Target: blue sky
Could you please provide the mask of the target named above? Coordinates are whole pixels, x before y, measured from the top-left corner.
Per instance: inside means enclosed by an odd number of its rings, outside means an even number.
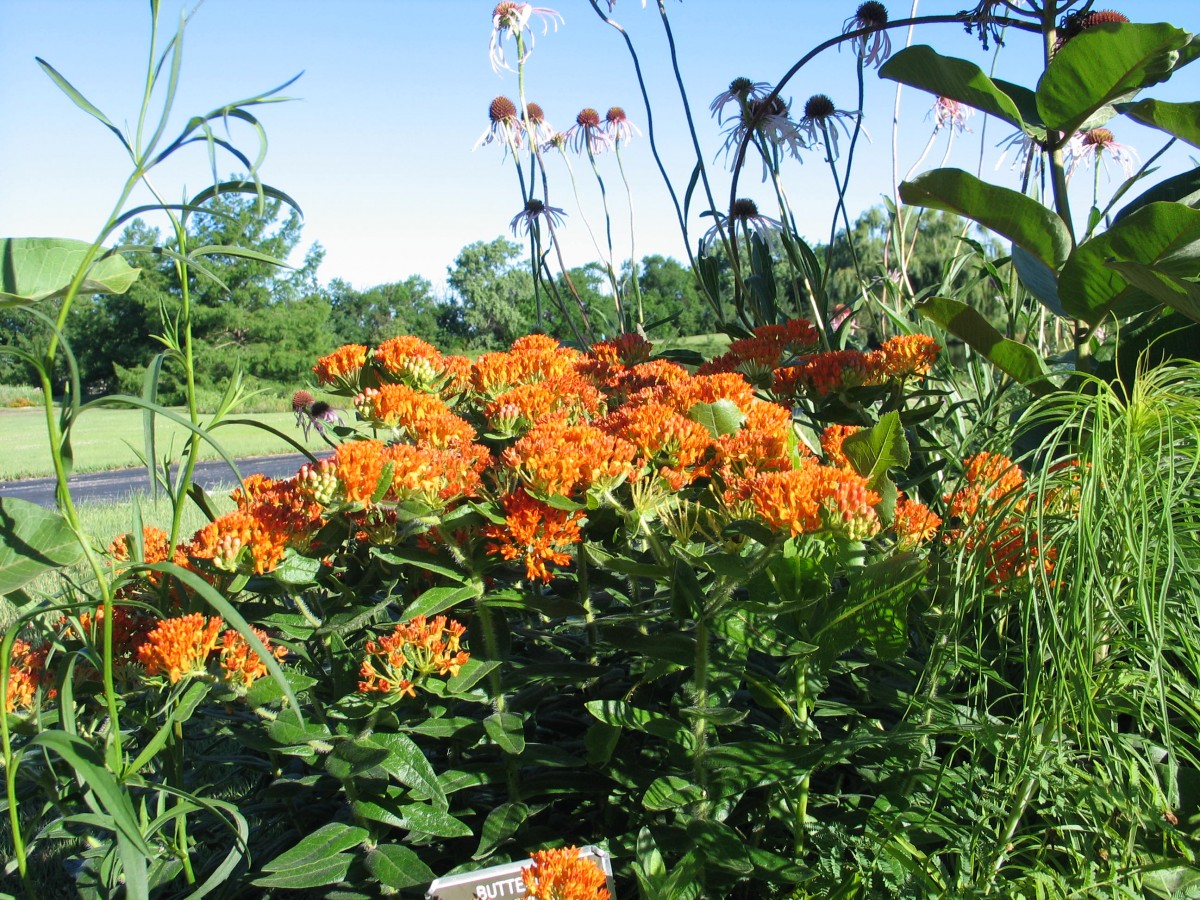
[[[305,212],[304,246],[318,241],[327,250],[319,279],[343,278],[360,288],[419,274],[439,285],[462,245],[503,235],[522,205],[514,169],[495,144],[471,151],[487,124],[487,106],[496,95],[518,96],[516,74],[493,72],[488,60],[491,0],[204,0],[187,27],[181,86],[169,132],[178,132],[186,118],[305,74],[286,93],[297,100],[259,109],[270,143],[262,178],[293,196]],[[76,108],[39,69],[34,56],[48,60],[119,127],[135,119],[148,47],[149,15],[145,0],[0,0],[0,235],[92,238],[108,214],[130,167],[111,133]],[[544,37],[539,26],[526,70],[526,96],[544,107],[548,121],[565,131],[582,107],[622,106],[644,134],[621,152],[634,195],[634,252],[685,257],[682,239],[645,136],[646,114],[623,40],[581,0],[539,0],[559,10],[565,22]],[[719,202],[729,194],[719,129],[708,113],[708,104],[736,75],[774,83],[809,48],[838,32],[858,2],[795,0],[667,0],[685,84]],[[655,3],[619,0],[614,15],[630,32],[649,83],[657,137],[671,178],[681,194],[695,162]],[[848,197],[852,215],[891,194],[894,86],[868,71],[865,123],[872,140],[860,142]],[[583,221],[603,233],[598,190],[585,158],[572,162],[583,206],[578,205],[562,160],[550,160],[550,201],[568,214],[561,236],[568,266],[598,257]],[[815,149],[785,169],[785,185],[807,237],[827,240],[835,199],[829,168]],[[853,55],[829,50],[803,69],[784,89],[797,114],[810,94],[827,93],[840,108],[853,107],[856,91]],[[995,165],[1008,126],[974,117],[947,163],[973,170],[982,162],[983,177],[1015,185],[1016,174]],[[917,161],[931,134],[930,97],[908,89],[901,94],[896,166],[901,176]],[[1200,31],[1200,4],[1192,0],[1110,0],[1138,21],[1167,21]],[[160,191],[173,200],[207,185],[208,159],[199,148],[154,176]],[[616,259],[631,255],[625,190],[612,155],[599,159],[612,213]],[[1028,84],[1039,61],[1034,40],[1015,33],[995,59],[997,76]],[[991,67],[994,58],[955,24],[927,28],[913,39]],[[1172,100],[1196,99],[1199,65],[1148,94]],[[1154,132],[1121,123],[1115,137],[1147,157],[1161,144]],[[771,195],[751,162],[738,189],[772,215]],[[919,0],[919,15],[954,13],[965,0]],[[166,33],[196,1],[163,0]],[[690,225],[693,242],[708,226],[697,196]],[[1165,174],[1187,165],[1185,150],[1163,159]],[[923,165],[937,166],[945,149],[944,133]],[[908,14],[913,0],[890,4],[893,18]],[[235,171],[233,160],[218,165],[222,177]],[[893,31],[893,43],[904,45],[905,32]]]

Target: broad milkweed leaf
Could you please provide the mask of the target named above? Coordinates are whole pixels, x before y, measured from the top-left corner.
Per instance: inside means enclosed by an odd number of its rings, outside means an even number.
[[[1174,103],[1153,99],[1147,99],[1134,103],[1117,104],[1117,110],[1141,123],[1168,133],[1196,147],[1200,147],[1200,101],[1181,103]]]
[[[420,858],[414,851],[407,847],[397,844],[384,844],[378,846],[367,854],[365,862],[368,871],[382,883],[395,889],[427,885],[435,879],[435,874]]]
[[[130,266],[122,256],[104,250],[94,251],[93,245],[83,241],[55,238],[0,238],[0,308],[22,306],[64,296],[80,268],[94,252],[99,258],[92,262],[79,288],[79,293],[124,294],[139,276],[141,270]]]
[[[65,518],[57,512],[17,498],[0,497],[0,595],[12,593],[45,572],[68,567],[83,559],[83,548]]]
[[[1016,103],[978,66],[966,60],[943,56],[928,45],[916,45],[904,49],[893,55],[879,70],[880,77],[889,79],[964,103],[987,114],[1000,118],[1024,130],[1026,125]]]
[[[710,403],[697,403],[688,410],[687,417],[704,426],[715,439],[725,435],[736,433],[745,419],[744,415],[733,402],[727,399],[723,399]]]

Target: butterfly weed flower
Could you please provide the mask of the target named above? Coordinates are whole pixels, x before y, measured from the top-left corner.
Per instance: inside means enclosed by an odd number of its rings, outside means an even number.
[[[815,94],[807,100],[804,107],[804,114],[799,123],[799,127],[811,145],[822,144],[830,161],[838,157],[838,125],[848,137],[852,136],[848,122],[853,121],[856,127],[861,127],[857,113],[836,108],[832,100],[826,94]]]
[[[892,49],[890,38],[886,28],[888,21],[888,13],[883,3],[870,0],[859,5],[854,15],[844,21],[843,34],[869,29],[868,33],[856,37],[851,40],[851,46],[860,57],[864,65],[874,64],[878,68],[891,55]]]
[[[508,97],[498,96],[491,101],[488,108],[489,125],[474,145],[473,149],[495,142],[501,143],[505,148],[505,152],[511,150],[515,153],[521,146],[525,129],[514,103]]]
[[[1066,151],[1066,171],[1069,178],[1081,167],[1088,168],[1094,165],[1108,173],[1106,159],[1111,159],[1120,167],[1126,178],[1132,177],[1138,154],[1133,148],[1117,143],[1111,130],[1102,126],[1075,135],[1068,144]]]
[[[545,205],[540,199],[530,199],[525,204],[525,208],[510,221],[510,228],[515,237],[522,232],[528,236],[538,225],[538,219],[544,219],[552,226],[557,226],[562,224],[565,214],[563,209]]]
[[[718,124],[724,124],[725,107],[731,104],[735,105],[740,112],[750,100],[760,100],[769,93],[771,86],[765,82],[755,82],[746,77],[739,76],[731,81],[727,90],[717,95],[709,106],[710,114],[717,118]]]
[[[606,886],[606,876],[593,860],[580,858],[580,850],[575,847],[566,847],[538,851],[532,854],[532,865],[521,869],[527,900],[609,900],[611,894]]]
[[[145,641],[138,649],[138,657],[149,676],[165,675],[173,686],[183,678],[206,674],[207,660],[216,647],[224,622],[218,617],[207,618],[200,613],[193,613],[185,616],[164,619],[146,635]]]
[[[562,16],[554,10],[543,7],[537,7],[527,3],[505,0],[494,7],[492,18],[492,29],[489,47],[489,55],[493,70],[498,72],[502,69],[513,71],[506,61],[504,47],[505,38],[510,35],[517,41],[519,49],[518,63],[524,63],[532,51],[535,39],[530,23],[535,16],[543,23],[543,34],[547,33],[551,24],[557,30],[558,25],[563,22]],[[528,34],[528,47],[524,46],[523,34]]]

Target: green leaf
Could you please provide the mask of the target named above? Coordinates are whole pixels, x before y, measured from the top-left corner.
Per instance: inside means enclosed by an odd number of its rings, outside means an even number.
[[[1190,41],[1190,34],[1167,23],[1153,24],[1105,24],[1086,29],[1066,43],[1054,56],[1040,80],[1036,91],[1039,112],[1047,127],[1071,135],[1097,110],[1136,91],[1167,79],[1179,58],[1178,51]]]
[[[493,809],[488,815],[482,827],[479,846],[471,858],[477,860],[482,859],[490,855],[497,846],[512,836],[529,816],[530,810],[527,804],[508,802]]]
[[[1200,284],[1194,281],[1187,281],[1138,263],[1109,260],[1106,264],[1119,273],[1132,285],[1167,306],[1196,322],[1200,322]]]
[[[472,828],[444,811],[425,804],[414,803],[401,806],[399,812],[405,828],[422,833],[439,837],[466,837],[472,835]]]
[[[746,417],[733,402],[727,399],[722,399],[712,403],[697,403],[689,409],[687,417],[705,427],[715,439],[722,436],[736,433]]]
[[[325,768],[332,775],[341,781],[346,782],[381,766],[388,757],[388,750],[365,740],[342,740],[335,744],[334,748],[325,761]]]
[[[596,700],[585,703],[587,711],[599,720],[607,724],[651,734],[666,739],[685,744],[690,735],[684,725],[667,717],[635,707],[625,701],[611,700]]]
[[[1177,202],[1190,207],[1200,206],[1200,168],[1193,169],[1163,181],[1147,190],[1122,208],[1114,217],[1114,224],[1142,208],[1154,202]]]
[[[1014,244],[1012,248],[1012,262],[1021,283],[1040,303],[1057,316],[1066,318],[1058,292],[1058,284],[1057,273],[1043,262],[1019,246]]]
[[[76,535],[72,532],[66,519],[57,512],[17,498],[0,497],[0,595],[12,593],[45,572],[68,567],[82,559],[83,549]]]
[[[63,296],[82,265],[92,252],[94,245],[78,240],[49,238],[0,238],[0,308],[23,305]],[[97,255],[103,257],[92,263],[79,289],[79,293],[121,294],[128,290],[140,273],[140,269],[131,267],[121,255],[105,256],[102,248]]]
[[[245,702],[250,709],[256,709],[267,704],[280,700],[284,695],[283,687],[273,679],[265,679],[259,678],[248,690],[245,697]],[[285,671],[285,682],[294,693],[298,693],[317,683],[317,679],[294,672]]]
[[[873,564],[850,570],[849,602],[838,612],[838,622],[843,624],[850,643],[845,649],[864,643],[879,659],[892,659],[901,655],[908,647],[907,607],[909,599],[923,581],[927,563],[912,554],[902,553]],[[827,638],[837,626],[829,631],[822,629],[816,641],[825,651]]]
[[[369,832],[364,828],[336,822],[323,826],[305,837],[293,847],[273,859],[263,866],[264,871],[271,872],[285,871],[318,863],[327,857],[358,846],[369,837]]]
[[[434,873],[420,858],[417,853],[407,847],[396,844],[387,844],[378,846],[367,854],[365,861],[368,871],[383,884],[395,889],[430,884],[436,877]]]
[[[732,828],[714,820],[692,820],[687,827],[687,833],[693,844],[700,852],[700,857],[716,868],[742,875],[748,875],[754,870],[746,852],[747,841]]]
[[[484,728],[489,737],[507,753],[518,756],[525,749],[524,721],[518,714],[506,713],[493,713],[483,721]]]
[[[1152,99],[1148,99],[1133,103],[1117,104],[1117,110],[1143,124],[1158,129],[1174,136],[1196,147],[1200,147],[1200,101],[1181,103],[1174,103]]]
[[[898,413],[893,411],[885,414],[872,428],[862,430],[846,438],[843,444],[843,452],[858,474],[868,479],[873,489],[891,468],[906,469],[911,458],[907,439]]]
[[[647,790],[643,798],[643,808],[654,811],[662,811],[679,808],[703,800],[703,793],[700,788],[689,780],[678,776],[664,776],[655,780]]]
[[[880,77],[906,84],[934,94],[961,102],[985,113],[1002,119],[1024,130],[1026,125],[1016,104],[978,65],[962,59],[943,56],[928,45],[915,45],[895,53],[879,70]]]
[[[988,229],[1006,237],[1056,271],[1070,254],[1072,244],[1070,235],[1062,221],[1054,212],[1032,198],[1014,190],[990,184],[960,169],[943,168],[930,171],[900,185],[900,196],[905,203],[951,212],[971,219]]]
[[[298,866],[256,879],[251,883],[257,886],[299,890],[335,884],[344,879],[353,860],[351,856],[344,854],[337,854],[304,866]]]
[[[1067,313],[1096,325],[1110,312],[1120,318],[1160,306],[1158,299],[1128,282],[1117,270],[1108,265],[1108,261],[1133,262],[1152,267],[1166,275],[1187,278],[1200,274],[1200,211],[1174,203],[1151,203],[1117,222],[1107,231],[1080,245],[1071,255],[1060,276],[1060,291]]]
[[[1011,377],[1040,397],[1053,391],[1053,386],[1047,379],[1048,373],[1041,358],[1031,347],[1006,338],[978,312],[960,301],[939,297],[932,297],[914,304],[919,312],[961,339]]]
[[[402,615],[402,620],[407,621],[419,615],[432,616],[452,608],[462,602],[478,597],[481,592],[481,586],[474,584],[469,584],[461,587],[434,587],[424,592],[405,609]]]
[[[276,568],[271,573],[272,578],[282,584],[289,585],[305,585],[313,583],[321,570],[322,564],[319,558],[304,556],[294,552],[289,552]]]
[[[369,740],[387,751],[388,755],[379,765],[405,786],[424,793],[428,798],[443,808],[448,808],[448,802],[443,789],[431,764],[419,746],[406,735],[394,733],[374,733]]]

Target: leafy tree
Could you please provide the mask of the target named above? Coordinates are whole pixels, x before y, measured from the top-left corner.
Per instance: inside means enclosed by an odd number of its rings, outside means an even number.
[[[335,338],[330,326],[330,306],[316,284],[316,274],[324,251],[314,243],[297,269],[291,271],[258,259],[218,253],[204,255],[193,269],[189,285],[199,387],[217,388],[239,367],[253,378],[295,384],[306,379],[313,357],[333,347]],[[99,295],[73,307],[67,334],[79,358],[84,385],[91,391],[139,389],[142,372],[162,346],[158,335],[174,333],[182,296],[174,260],[155,249],[132,254],[130,261],[142,267],[142,275],[127,294],[116,296]],[[276,259],[286,260],[300,243],[302,221],[295,209],[282,216],[279,201],[269,201],[260,212],[254,198],[227,194],[210,201],[210,212],[193,216],[189,223],[189,247],[239,246]],[[178,250],[172,241],[164,242],[159,231],[136,219],[122,234],[121,246]],[[169,366],[162,382],[165,399],[175,400],[179,387]]]
[[[714,331],[717,325],[711,309],[701,296],[693,274],[689,268],[672,258],[656,255],[643,257],[639,269],[639,285],[642,296],[644,316],[646,324],[662,323],[650,329],[649,338],[659,338],[708,333]]]
[[[448,284],[457,296],[457,315],[451,317],[456,336],[467,348],[492,349],[506,346],[531,328],[535,321],[532,275],[518,262],[521,246],[501,237],[489,242],[477,241],[463,248],[449,269]]]
[[[340,342],[373,345],[399,334],[410,334],[436,344],[442,343],[446,337],[443,333],[448,303],[434,295],[430,281],[413,274],[403,281],[382,284],[359,291],[341,279],[334,279],[324,291],[331,305],[330,324]]]

